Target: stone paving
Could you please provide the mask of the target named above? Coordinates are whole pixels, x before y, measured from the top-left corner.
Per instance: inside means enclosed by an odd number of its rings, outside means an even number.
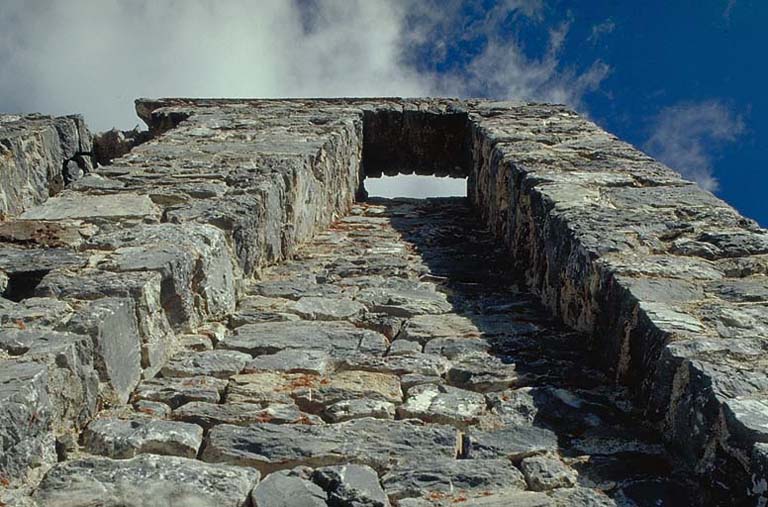
[[[160,369],[158,377],[142,381],[130,396],[130,406],[101,412],[83,431],[78,446],[61,450],[60,462],[47,473],[32,498],[41,506],[110,505],[324,506],[329,505],[415,507],[433,505],[500,506],[699,506],[704,490],[667,455],[658,434],[645,425],[622,390],[589,363],[585,337],[554,322],[531,294],[517,286],[502,246],[479,227],[464,198],[422,200],[376,200],[355,205],[351,214],[315,237],[293,259],[265,271],[257,282],[252,282],[225,324],[208,323],[205,333],[180,337],[185,347]]]

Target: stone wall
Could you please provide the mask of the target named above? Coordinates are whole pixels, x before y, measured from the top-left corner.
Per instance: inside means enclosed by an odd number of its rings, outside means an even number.
[[[363,125],[356,113],[309,111],[300,104],[287,103],[252,109],[233,104],[203,110],[175,128],[156,137],[49,198],[42,178],[34,194],[8,192],[8,210],[25,212],[1,223],[0,229],[15,233],[0,244],[0,475],[0,487],[34,483],[51,463],[76,447],[76,434],[100,410],[125,404],[140,379],[154,376],[173,354],[184,333],[203,332],[216,337],[224,326],[217,323],[232,314],[241,284],[264,267],[292,255],[296,246],[349,210],[358,187]],[[15,139],[8,157],[29,174],[51,175],[70,154],[62,153],[52,127],[35,122],[7,124],[2,137]],[[11,179],[10,187],[24,187],[19,179]]]
[[[469,175],[469,198],[498,239],[505,243],[528,284],[560,320],[589,334],[594,354],[617,381],[631,387],[638,403],[682,459],[707,478],[730,485],[733,497],[766,502],[768,463],[768,378],[762,357],[768,330],[768,234],[726,204],[567,109],[551,105],[437,99],[221,100],[138,100],[137,110],[156,137],[43,203],[43,185],[33,194],[6,190],[6,209],[17,212],[41,203],[2,225],[15,231],[44,231],[15,235],[16,241],[0,245],[0,281],[4,279],[0,339],[0,472],[5,476],[32,476],[38,463],[54,461],[56,448],[66,448],[68,436],[103,405],[123,403],[140,378],[152,377],[173,353],[179,335],[201,330],[216,335],[215,323],[232,312],[242,280],[291,255],[297,246],[350,208],[363,176],[425,168],[437,174]],[[13,168],[34,167],[46,176],[69,155],[40,155],[55,146],[55,135],[34,122],[14,135],[49,141],[15,142],[5,159],[42,162],[14,162]],[[16,176],[9,188],[20,189]]]
[[[768,439],[768,407],[765,394],[768,378],[763,358],[768,328],[768,233],[717,198],[565,108],[543,105],[527,105],[470,112],[474,165],[469,184],[471,198],[491,228],[507,244],[530,285],[565,323],[592,335],[594,352],[620,383],[631,386],[648,419],[656,424],[679,455],[700,473],[730,486],[734,498],[765,493],[766,450],[761,443]]]
[[[13,216],[32,206],[42,203],[50,196],[62,190],[65,184],[75,180],[91,169],[90,155],[92,150],[91,136],[82,118],[75,115],[56,118],[38,115],[0,115],[0,215]]]

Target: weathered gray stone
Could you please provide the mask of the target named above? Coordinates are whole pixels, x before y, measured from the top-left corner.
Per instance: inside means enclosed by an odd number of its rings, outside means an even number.
[[[332,505],[338,505],[382,507],[389,507],[390,503],[388,498],[379,483],[378,475],[370,466],[350,464],[325,467],[317,469],[312,475],[313,481],[324,489],[328,494],[328,502]]]
[[[473,355],[481,355],[490,351],[491,346],[486,340],[478,338],[465,338],[436,338],[431,340],[424,345],[424,352],[443,356],[450,360],[454,360]]]
[[[455,459],[458,449],[458,432],[453,428],[436,425],[421,426],[399,421],[387,421],[376,419],[359,419],[336,424],[320,426],[255,424],[246,427],[219,425],[212,429],[202,455],[203,459],[210,462],[224,462],[254,467],[265,473],[301,465],[314,466],[323,466],[347,463],[365,464],[379,470],[394,462],[422,459],[425,454],[440,459]]]
[[[113,460],[108,458],[92,457],[58,464],[48,472],[34,495],[34,499],[42,506],[59,507],[79,505],[102,505],[106,507],[138,507],[150,505],[213,505],[225,507],[245,507],[248,503],[250,493],[259,480],[259,472],[252,469],[222,465],[213,465],[190,459],[169,456],[141,455],[127,460]]]
[[[485,498],[435,492],[402,503],[508,505],[546,502],[550,505],[607,505],[597,488],[611,490],[619,503],[696,504],[698,491],[688,472],[668,464],[664,450],[637,418],[619,384],[626,384],[641,405],[648,403],[647,419],[662,428],[686,463],[712,475],[710,484],[728,484],[734,495],[763,494],[743,480],[760,461],[749,452],[760,433],[759,395],[767,389],[760,341],[768,329],[760,284],[768,271],[768,254],[760,253],[765,234],[714,197],[679,179],[665,168],[559,106],[462,101],[387,100],[161,102],[156,115],[144,112],[156,133],[178,126],[102,169],[106,181],[75,186],[86,195],[147,195],[167,223],[147,225],[156,216],[120,219],[86,218],[99,224],[86,230],[65,219],[57,236],[76,246],[81,234],[91,267],[57,267],[44,278],[67,278],[93,295],[63,297],[76,309],[104,296],[132,299],[136,306],[144,375],[154,374],[176,342],[170,333],[151,350],[142,322],[168,313],[176,330],[200,333],[198,326],[210,317],[247,330],[249,343],[230,347],[243,336],[213,333],[209,345],[257,354],[254,377],[230,383],[231,398],[257,401],[260,418],[306,426],[323,422],[301,411],[298,420],[288,420],[296,401],[330,421],[365,415],[389,417],[395,401],[380,401],[376,380],[359,373],[401,374],[400,384],[428,394],[462,388],[486,392],[492,410],[466,431],[460,461],[488,455],[523,461],[565,452],[576,455],[580,473],[609,463],[663,463],[658,468],[619,465],[612,480],[592,482],[535,495],[495,489]],[[294,248],[348,207],[361,170],[391,170],[372,163],[390,147],[406,153],[409,165],[431,153],[469,177],[468,194],[493,236],[477,228],[462,199],[375,201],[363,204],[304,249]],[[175,405],[198,395],[211,403],[188,407],[206,424],[247,422],[253,413],[218,404],[224,382],[211,391],[191,378],[182,383],[138,387],[134,406],[140,409],[145,394]],[[275,339],[261,323],[291,324],[298,299],[316,309],[324,297],[360,303],[383,313],[354,315],[350,324],[307,323],[305,337],[290,331]],[[11,315],[25,315],[28,295],[13,287],[33,286],[44,273],[18,270],[7,276],[5,296],[22,302],[4,305],[3,327],[63,327],[71,314],[41,305],[17,325]],[[106,293],[93,278],[97,268],[109,269],[114,280],[151,273],[157,310],[143,312],[134,294]],[[247,276],[296,252],[295,260],[259,274],[267,296],[252,296],[230,317],[242,270]],[[344,436],[351,445],[386,440],[393,421],[376,421],[384,426],[364,435]],[[520,280],[532,289],[558,320],[587,333],[570,332],[544,314],[536,297],[514,286]],[[405,464],[382,452],[377,471]],[[453,142],[440,154],[444,125],[449,116]],[[410,143],[425,136],[437,143],[411,154]],[[62,460],[75,448],[63,435],[56,444]],[[75,177],[83,167],[68,160],[56,169]],[[355,381],[331,373],[337,365],[354,371]],[[272,442],[288,448],[303,439],[295,435]],[[307,364],[311,357],[330,357],[330,366]],[[424,449],[407,460],[410,466],[424,461]],[[614,378],[591,369],[595,358]],[[76,138],[71,127],[60,127],[61,138]],[[238,260],[229,285],[226,265]],[[323,317],[346,318],[333,307]],[[229,447],[240,451],[249,446],[240,439]],[[275,398],[286,403],[270,415]],[[48,356],[35,356],[52,372]],[[27,247],[48,241],[30,237]],[[139,410],[130,417],[155,418]],[[219,298],[207,289],[223,288]],[[367,418],[324,426],[343,426]],[[310,470],[294,476],[306,481]],[[334,454],[334,464],[349,464]]]
[[[469,442],[467,454],[471,459],[491,459],[506,458],[516,460],[537,454],[556,451],[558,447],[557,435],[549,429],[524,425],[507,425],[499,429],[488,431],[483,431],[472,428],[468,431],[467,436]]]
[[[15,328],[26,327],[39,328],[50,328],[59,327],[74,314],[74,309],[66,302],[51,298],[29,297],[17,303],[0,298],[0,327]]]
[[[146,400],[137,400],[134,404],[135,411],[141,414],[145,414],[158,419],[166,419],[171,413],[171,407],[168,405],[162,402]]]
[[[296,385],[293,389],[291,395],[301,409],[311,413],[321,413],[329,406],[340,401],[355,399],[377,400],[398,403],[402,401],[402,393],[399,380],[395,375],[384,373],[361,371],[339,371],[326,378],[316,378],[311,382]]]
[[[365,310],[365,306],[348,298],[336,297],[317,297],[303,296],[296,303],[292,305],[292,311],[296,313],[303,318],[310,320],[330,321],[339,320],[350,320],[360,315]]]
[[[323,415],[326,419],[333,423],[368,417],[380,419],[394,419],[396,411],[393,403],[386,401],[375,399],[366,398],[364,399],[356,399],[342,400],[326,406]]]
[[[341,289],[335,285],[325,284],[319,284],[314,280],[307,278],[299,278],[298,277],[288,280],[262,281],[249,287],[249,291],[259,295],[271,298],[286,298],[294,300],[298,300],[302,297],[315,297],[334,296],[341,293]]]
[[[52,248],[65,247],[76,248],[80,246],[86,236],[93,232],[93,226],[78,220],[54,221],[13,219],[0,222],[0,240],[4,242],[20,244],[37,247]]]
[[[516,320],[514,316],[498,315],[482,315],[470,314],[460,315],[452,313],[441,315],[418,315],[410,318],[404,329],[403,338],[419,341],[424,344],[435,338],[477,338],[498,335],[529,335],[539,331],[540,327],[533,323]]]
[[[355,298],[366,305],[372,312],[407,318],[425,314],[442,314],[450,311],[453,307],[447,300],[445,294],[428,289],[418,288],[389,288],[384,287],[364,289]]]
[[[572,487],[576,484],[577,475],[575,471],[567,466],[560,460],[554,457],[546,456],[532,456],[522,460],[520,467],[524,475],[529,488],[534,491],[544,491],[557,488],[565,488]]]
[[[226,349],[237,350],[255,355],[272,354],[285,349],[319,350],[328,352],[332,357],[342,357],[355,353],[383,355],[389,344],[384,336],[375,332],[357,328],[350,324],[307,322],[274,322],[246,325],[238,328],[233,335],[225,338],[219,346]]]
[[[47,387],[49,383],[46,365],[32,362],[6,361],[0,360],[0,452],[0,473],[7,480],[18,483],[24,480],[29,472],[30,467],[36,467],[55,461],[55,456],[53,436],[49,433],[52,409]]]
[[[296,321],[300,320],[300,316],[292,312],[294,302],[287,299],[266,297],[257,295],[255,296],[248,296],[238,301],[237,307],[237,311],[231,315],[229,319],[230,327],[234,329],[247,324],[255,324],[269,322]]]
[[[218,424],[245,425],[260,422],[268,422],[274,424],[294,424],[303,422],[308,416],[302,413],[295,404],[284,404],[274,403],[265,405],[253,403],[229,403],[219,404],[193,401],[185,404],[175,409],[172,416],[175,419],[193,423],[207,429]]]
[[[226,379],[233,375],[240,373],[251,359],[250,355],[235,351],[227,350],[212,350],[199,352],[183,352],[178,354],[161,369],[163,377],[183,377],[208,376]]]
[[[92,270],[75,275],[58,271],[50,273],[43,278],[35,291],[36,295],[61,298],[68,300],[94,300],[106,297],[130,298],[134,301],[139,332],[141,336],[142,367],[146,378],[154,376],[168,359],[174,347],[175,338],[162,305],[162,276],[156,272],[114,273]]]
[[[83,445],[88,452],[113,458],[130,458],[142,453],[147,453],[195,458],[202,442],[203,430],[200,426],[183,422],[138,419],[132,420],[108,419],[97,419],[89,424],[83,434]]]
[[[442,376],[449,367],[449,362],[442,356],[417,352],[409,354],[389,355],[385,357],[358,354],[349,356],[343,359],[342,368],[363,370],[401,375],[416,374],[428,376]]]
[[[257,356],[248,363],[243,371],[246,373],[253,373],[263,371],[281,371],[289,373],[306,373],[320,375],[324,375],[333,370],[334,363],[331,357],[327,352],[320,350],[309,350],[287,349],[279,351],[274,354]]]
[[[468,497],[479,496],[511,490],[524,490],[526,485],[523,474],[507,459],[436,460],[427,457],[422,462],[410,463],[396,468],[382,476],[382,484],[388,496],[394,500],[406,498],[428,496],[435,493]]]
[[[53,197],[40,206],[31,209],[21,214],[20,218],[28,220],[62,220],[71,219],[92,220],[105,219],[109,220],[124,219],[137,219],[155,221],[159,220],[159,210],[146,195],[141,195],[125,193],[100,196],[70,193],[59,197]]]
[[[261,372],[235,375],[230,378],[226,393],[226,403],[254,403],[263,405],[276,403],[281,404],[293,404],[293,396],[297,390],[307,387],[312,388],[318,385],[321,379],[319,376],[300,373],[289,373],[267,371]]]
[[[186,403],[196,401],[218,403],[227,385],[227,381],[212,377],[190,377],[188,378],[162,378],[146,380],[139,384],[134,395],[137,400],[146,400],[162,402],[168,405],[172,408],[176,408]]]
[[[137,326],[135,306],[131,299],[109,297],[97,300],[89,304],[79,311],[72,319],[62,326],[63,329],[79,334],[88,335],[92,339],[94,354],[94,365],[98,372],[102,382],[108,383],[111,394],[124,404],[140,379],[141,373],[141,340]]]
[[[53,432],[57,434],[73,429],[77,429],[95,414],[98,391],[98,376],[93,367],[91,339],[86,336],[45,330],[26,329],[0,330],[0,351],[4,351],[22,361],[33,361],[43,364],[47,367],[47,391],[50,404],[50,413]]]
[[[546,495],[542,493],[525,491],[527,492],[506,492],[480,497],[471,498],[465,501],[462,496],[455,497],[442,498],[438,496],[438,505],[454,505],[458,499],[463,506],[470,507],[506,507],[510,506],[523,507],[553,507],[553,501]],[[444,503],[440,503],[439,500],[444,500]]]
[[[233,311],[235,306],[235,281],[236,269],[224,234],[214,226],[188,224],[184,226],[164,223],[138,226],[127,230],[121,230],[92,239],[89,245],[94,248],[112,250],[112,254],[100,264],[101,268],[116,272],[159,272],[162,276],[161,305],[173,326],[178,329],[190,330],[195,327],[205,318],[214,320],[224,317]]]
[[[251,499],[255,507],[327,507],[327,494],[321,487],[302,477],[289,471],[278,471],[270,474],[251,492]]]
[[[446,377],[448,382],[452,385],[466,389],[482,392],[499,391],[515,385],[519,382],[520,377],[515,364],[507,359],[487,354],[476,354],[469,356],[463,357],[452,363]]]
[[[90,134],[82,118],[75,115],[56,118],[38,115],[10,115],[2,114],[0,120],[0,171],[4,176],[0,186],[0,214],[13,216],[42,203],[52,195],[60,191],[65,183],[61,169],[67,161],[76,157],[85,168],[91,166],[84,154],[90,151]]]
[[[388,356],[401,355],[405,355],[422,352],[423,346],[418,342],[412,341],[399,339],[392,342],[389,349],[387,353]]]
[[[5,274],[11,276],[6,288],[6,294],[10,291],[17,290],[13,287],[17,280],[22,283],[26,282],[23,277],[28,273],[37,273],[68,267],[76,268],[86,266],[89,257],[64,248],[27,249],[5,246],[1,246],[0,251],[0,264]]]
[[[203,334],[186,334],[177,337],[178,345],[184,349],[200,352],[213,349],[213,345],[211,337]]]
[[[463,428],[476,422],[478,417],[485,411],[486,403],[485,397],[481,394],[449,386],[434,384],[422,384],[410,388],[407,393],[406,402],[398,407],[397,411],[400,418],[417,418],[429,422],[447,424]]]

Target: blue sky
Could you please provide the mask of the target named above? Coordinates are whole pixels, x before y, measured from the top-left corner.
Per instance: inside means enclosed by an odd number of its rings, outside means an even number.
[[[514,47],[533,63],[553,61],[555,81],[564,76],[579,89],[574,96],[562,97],[611,132],[659,158],[728,201],[746,215],[768,225],[768,206],[764,203],[768,185],[768,166],[765,148],[768,143],[768,100],[764,91],[768,82],[768,72],[762,52],[768,48],[768,2],[708,0],[696,1],[588,1],[549,0],[544,2],[529,2],[533,9],[526,15],[515,9],[489,30],[483,17],[501,2],[462,2],[463,16],[439,36],[416,48],[411,56],[421,69],[444,74],[462,73],[491,45]],[[468,76],[470,95],[492,96],[505,93],[504,86],[493,83],[494,78],[475,74]],[[558,99],[557,83],[534,83],[533,98]]]
[[[768,208],[763,203],[768,184],[765,149],[768,141],[767,75],[762,53],[768,46],[768,2],[755,0],[582,1],[560,0],[105,0],[3,0],[0,22],[0,112],[83,113],[93,129],[130,128],[138,123],[131,102],[141,96],[283,97],[288,96],[478,96],[525,99],[565,103],[719,195],[747,215],[768,226]]]

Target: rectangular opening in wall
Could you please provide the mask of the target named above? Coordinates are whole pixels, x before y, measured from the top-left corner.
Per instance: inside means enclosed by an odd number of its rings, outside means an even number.
[[[414,198],[443,197],[452,197],[456,196],[467,197],[467,178],[441,177],[410,174],[400,174],[395,176],[384,176],[376,178],[365,178],[364,185],[369,197],[395,198],[399,197]]]

